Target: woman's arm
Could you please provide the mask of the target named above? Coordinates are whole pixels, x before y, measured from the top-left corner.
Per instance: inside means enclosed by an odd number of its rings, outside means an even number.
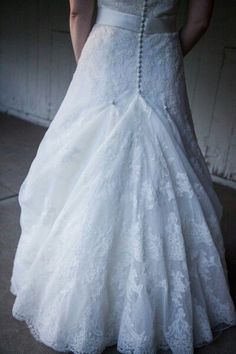
[[[185,24],[179,31],[179,36],[182,49],[183,56],[185,56],[193,47],[203,35],[206,31],[209,25],[213,9],[214,0],[189,0],[189,4],[188,11],[187,20]]]
[[[81,52],[89,34],[94,23],[95,19],[96,1],[94,0],[69,0],[70,8],[70,15],[69,22],[71,39],[76,62],[77,63],[81,54]]]

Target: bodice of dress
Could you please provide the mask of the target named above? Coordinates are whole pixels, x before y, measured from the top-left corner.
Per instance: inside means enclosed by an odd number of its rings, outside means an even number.
[[[176,32],[176,17],[178,0],[138,0],[134,1],[116,0],[98,0],[98,10],[96,24],[101,25],[99,24],[111,26],[115,28],[118,27],[139,33],[138,34],[138,48],[132,53],[136,53],[137,63],[136,62],[137,86],[138,92],[141,92],[141,88],[143,69],[143,56],[144,46],[146,46],[145,53],[149,52],[147,45],[148,40],[145,34],[150,33],[166,32],[167,33]]]
[[[177,14],[177,11],[179,0],[147,0],[149,1],[141,0],[98,0],[98,6],[105,6],[115,10],[128,13],[137,15],[141,15],[144,3],[145,1],[147,8],[146,15],[151,18],[152,17],[158,17],[166,15],[172,15]]]

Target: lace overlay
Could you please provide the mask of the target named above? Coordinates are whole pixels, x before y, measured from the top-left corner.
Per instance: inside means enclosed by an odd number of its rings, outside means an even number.
[[[157,33],[143,37],[141,91],[137,85],[137,66],[140,47],[137,34],[128,30],[95,24],[88,38],[64,100],[40,144],[37,152],[19,192],[21,234],[15,257],[10,291],[17,296],[12,311],[17,319],[25,321],[36,339],[57,350],[79,354],[100,354],[108,346],[116,344],[119,351],[126,354],[155,354],[158,349],[169,349],[175,354],[193,354],[194,348],[211,342],[221,330],[236,324],[236,313],[229,291],[224,244],[219,222],[222,215],[222,207],[213,188],[210,175],[193,132],[192,119],[187,96],[181,52],[177,33]],[[135,9],[141,14],[143,10],[143,1],[109,1],[110,6],[129,12]],[[147,1],[147,14],[159,14],[164,4],[174,11],[176,1]]]

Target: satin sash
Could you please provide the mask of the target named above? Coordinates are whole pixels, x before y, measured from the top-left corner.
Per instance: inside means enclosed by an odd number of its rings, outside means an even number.
[[[129,30],[136,32],[141,32],[141,23],[142,19],[141,16],[136,15],[122,12],[108,8],[108,7],[99,5],[97,11],[96,24],[102,24],[114,26]],[[144,20],[145,25],[143,32],[149,34],[161,32],[176,32],[176,15],[162,15],[164,16],[150,18],[147,16]]]

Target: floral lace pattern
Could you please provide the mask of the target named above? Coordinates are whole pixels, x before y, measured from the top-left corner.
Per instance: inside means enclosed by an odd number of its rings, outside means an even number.
[[[137,92],[136,79],[138,36],[131,31],[95,24],[88,38],[64,100],[40,144],[35,158],[19,191],[21,234],[14,261],[11,290],[16,297],[12,312],[16,318],[25,321],[36,339],[59,351],[71,351],[76,354],[100,354],[108,346],[116,344],[119,351],[126,354],[155,354],[158,349],[169,349],[175,354],[193,354],[193,348],[211,342],[220,330],[236,324],[236,313],[229,291],[223,239],[219,223],[222,213],[222,207],[214,191],[209,173],[194,134],[186,91],[183,64],[177,33],[152,34],[143,39],[142,93]],[[157,11],[163,9],[161,1],[149,1],[148,10]],[[123,1],[110,1],[114,5],[123,9],[127,3]],[[130,6],[141,5],[144,1],[130,1]],[[176,1],[166,0],[165,4],[176,6]]]

